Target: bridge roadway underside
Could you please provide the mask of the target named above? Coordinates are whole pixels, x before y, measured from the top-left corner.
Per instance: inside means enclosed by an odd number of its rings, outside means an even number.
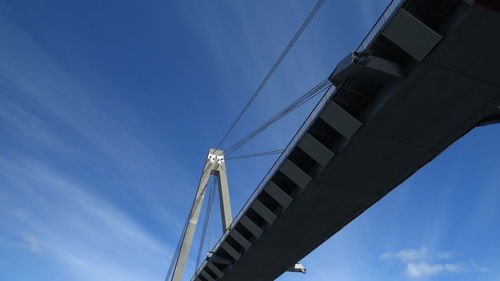
[[[498,12],[475,6],[459,22],[449,29],[440,43],[424,61],[411,66],[404,78],[394,82],[382,89],[385,93],[377,93],[379,106],[350,141],[309,185],[305,191],[272,224],[221,280],[255,281],[274,280],[290,266],[305,256],[397,186],[459,138],[475,127],[486,115],[500,105],[500,31],[500,18]]]

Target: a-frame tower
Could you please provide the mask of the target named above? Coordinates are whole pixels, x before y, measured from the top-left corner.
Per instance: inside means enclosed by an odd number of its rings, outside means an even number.
[[[197,191],[189,216],[189,220],[182,238],[178,255],[175,264],[171,281],[181,281],[183,276],[184,270],[198,221],[207,187],[210,176],[213,175],[217,177],[219,189],[219,197],[223,231],[224,233],[232,222],[232,214],[228,188],[227,177],[224,156],[224,151],[210,148],[202,173]]]

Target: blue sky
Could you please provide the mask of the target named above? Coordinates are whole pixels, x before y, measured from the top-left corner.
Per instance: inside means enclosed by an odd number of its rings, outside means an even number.
[[[122,280],[163,280],[191,203],[207,150],[214,146],[316,2],[299,0],[251,1],[155,1],[67,1],[47,0],[18,1],[0,0],[0,223],[0,280]],[[285,273],[279,280],[500,280],[500,203],[499,125],[475,129],[302,261],[308,269],[307,275]],[[226,143],[233,143],[328,75],[339,60],[356,47],[386,5],[387,1],[338,1],[328,0],[259,98],[255,102]],[[229,181],[234,212],[237,212],[274,161],[273,157],[228,161]],[[242,154],[283,148],[314,105],[310,102],[241,149]],[[211,246],[221,233],[216,221]],[[191,264],[186,271],[186,278],[195,270]]]

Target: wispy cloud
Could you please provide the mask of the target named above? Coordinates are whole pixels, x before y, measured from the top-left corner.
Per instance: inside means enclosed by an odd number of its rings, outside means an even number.
[[[17,219],[21,220],[25,220],[29,217],[28,216],[25,210],[21,209],[13,209],[15,210],[11,210],[10,213],[11,214],[17,218]]]
[[[8,174],[20,180],[14,184],[24,192],[18,193],[14,186],[6,192],[12,205],[19,206],[9,213],[16,221],[3,221],[0,226],[7,233],[9,226],[15,226],[9,237],[2,239],[3,245],[8,247],[22,248],[64,265],[65,270],[77,280],[152,280],[161,278],[165,265],[171,255],[171,249],[118,208],[106,201],[95,196],[83,185],[77,181],[71,180],[48,168],[41,162],[25,158],[22,162],[0,160],[1,175]]]
[[[64,61],[41,41],[13,19],[6,17],[0,17],[2,32],[8,40],[0,46],[0,53],[5,54],[0,61],[0,89],[4,94],[0,95],[0,125],[7,136],[2,135],[2,157],[9,157],[17,151],[21,155],[37,158],[42,155],[45,160],[56,160],[68,167],[91,174],[83,179],[88,185],[90,181],[95,180],[100,183],[91,187],[100,191],[116,194],[116,201],[124,200],[138,212],[149,215],[149,219],[159,222],[163,231],[173,231],[182,228],[182,219],[173,214],[171,207],[165,204],[165,188],[167,184],[180,186],[193,177],[176,161],[170,162],[160,155],[167,155],[172,159],[176,159],[180,150],[169,148],[169,137],[162,139],[162,145],[155,145],[160,136],[146,129],[132,109],[126,108],[127,114],[113,115],[106,106],[106,93],[118,91],[113,84],[101,83],[90,83],[91,77],[83,79],[65,66]],[[172,204],[183,204],[185,193],[169,193],[168,196],[176,198]],[[132,130],[131,125],[138,121],[137,130]],[[11,181],[20,181],[7,174]],[[100,189],[104,184],[107,189]],[[61,167],[53,167],[55,171]],[[73,177],[69,181],[76,182]],[[171,182],[165,183],[168,178]]]
[[[473,263],[433,263],[421,262],[419,263],[407,263],[406,267],[405,272],[408,276],[415,279],[434,276],[442,274],[451,273],[460,273],[474,271],[484,272],[487,269],[477,265]]]
[[[453,256],[453,252],[434,252],[430,251],[427,247],[422,247],[418,249],[404,249],[398,252],[391,252],[382,254],[381,257],[383,259],[395,259],[399,260],[403,262],[418,261],[432,259],[439,259],[444,260],[449,259]]]
[[[423,247],[419,249],[404,249],[398,252],[394,252],[386,253],[382,254],[381,257],[383,259],[397,259],[403,261],[401,262],[406,262],[418,260],[422,260],[428,258],[429,253],[428,252],[427,248]]]
[[[475,271],[481,272],[486,271],[486,268],[478,265],[472,262],[458,262],[454,261],[446,262],[441,262],[444,260],[449,260],[454,256],[453,252],[447,252],[431,251],[426,247],[422,247],[419,249],[404,249],[398,252],[391,252],[382,254],[380,259],[388,260],[392,259],[400,262],[405,265],[405,274],[412,279],[416,279],[436,276],[436,275],[452,273],[461,273]]]
[[[138,176],[144,170],[151,177],[156,169],[166,169],[165,165],[159,165],[157,161],[158,155],[143,139],[123,128],[123,124],[113,119],[100,107],[93,104],[87,96],[90,91],[82,82],[68,72],[35,40],[14,23],[5,18],[0,18],[2,30],[11,40],[0,47],[1,53],[12,54],[0,62],[0,86],[7,94],[0,96],[0,125],[8,135],[2,138],[2,150],[0,154],[0,248],[23,255],[38,255],[35,262],[41,265],[55,264],[74,280],[92,281],[97,280],[162,280],[173,250],[166,243],[166,237],[159,238],[159,228],[171,230],[180,228],[178,220],[165,205],[161,196],[144,187],[156,184],[153,180],[148,181]],[[185,172],[180,169],[171,167],[179,178]],[[152,230],[149,224],[157,220],[163,222]],[[0,254],[0,259],[9,258]],[[102,194],[112,194],[105,198]]]
[[[439,252],[436,254],[437,258],[444,260],[446,260],[452,258],[454,254],[453,252]]]
[[[32,234],[25,234],[19,236],[19,239],[15,240],[0,239],[0,247],[8,248],[12,248],[25,250],[36,254],[40,254],[44,251],[43,250],[41,246],[37,237]]]
[[[35,253],[42,253],[42,249],[37,238],[33,235],[29,234],[31,235],[27,235],[23,236],[23,239],[24,241],[28,246],[31,251]]]

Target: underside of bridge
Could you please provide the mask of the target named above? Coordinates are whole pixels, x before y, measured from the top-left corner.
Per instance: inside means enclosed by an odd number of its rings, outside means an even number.
[[[330,77],[334,85],[294,139],[274,168],[264,180],[259,190],[214,248],[213,253],[200,267],[192,280],[259,281],[273,280],[341,229],[458,139],[476,126],[494,123],[500,121],[500,15],[496,1],[420,0],[400,1],[387,20],[366,46],[362,46],[339,64]]]

